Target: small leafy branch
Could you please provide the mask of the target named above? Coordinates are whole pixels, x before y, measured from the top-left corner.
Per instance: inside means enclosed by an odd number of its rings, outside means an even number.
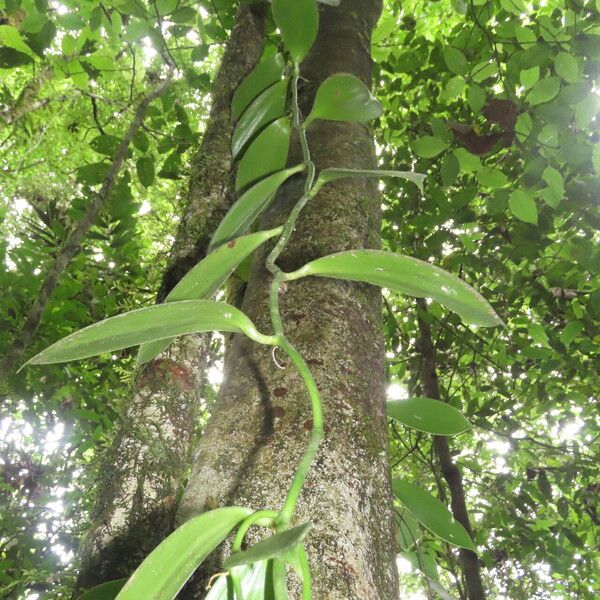
[[[235,530],[231,554],[208,592],[207,600],[257,598],[287,598],[287,564],[297,571],[303,582],[303,600],[310,600],[312,587],[310,566],[303,544],[312,524],[291,526],[299,497],[324,434],[324,417],[320,394],[309,367],[284,332],[279,303],[281,285],[313,275],[367,283],[417,297],[430,297],[459,314],[465,321],[484,327],[502,323],[488,303],[473,289],[458,278],[426,262],[393,253],[373,250],[347,251],[319,258],[292,272],[283,272],[276,263],[292,236],[301,211],[327,183],[346,177],[401,177],[421,187],[424,176],[409,172],[329,168],[316,173],[307,136],[307,126],[320,119],[368,122],[380,116],[383,109],[361,80],[342,72],[325,79],[317,90],[311,111],[304,119],[299,108],[298,93],[302,62],[316,38],[318,29],[317,0],[272,0],[272,11],[286,52],[266,57],[239,87],[233,99],[232,112],[238,120],[232,139],[232,154],[239,159],[236,187],[244,192],[216,229],[206,258],[190,270],[160,305],[143,308],[104,320],[62,339],[30,360],[28,364],[45,364],[74,360],[139,345],[138,366],[148,362],[167,348],[175,336],[208,331],[240,332],[259,344],[275,346],[285,353],[302,378],[311,402],[313,423],[309,442],[280,509],[228,507],[214,509],[188,521],[160,544],[129,579],[106,583],[83,595],[98,593],[124,600],[143,598],[173,599],[202,561]],[[272,277],[268,303],[273,334],[261,334],[249,318],[237,308],[211,299],[234,270],[260,246],[270,240],[276,241],[265,262]],[[395,494],[414,517],[448,542],[475,549],[467,533],[435,498],[406,481],[394,481]],[[432,434],[453,435],[471,426],[454,408],[431,399],[414,399],[410,402],[390,404],[390,417]],[[243,235],[267,207],[287,178],[303,173],[304,189],[282,227]],[[276,532],[248,549],[241,550],[250,527],[267,528]],[[297,135],[302,151],[302,163],[286,169],[291,132]]]

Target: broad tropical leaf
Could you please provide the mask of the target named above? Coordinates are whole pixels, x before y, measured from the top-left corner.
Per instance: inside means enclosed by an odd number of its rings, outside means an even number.
[[[78,600],[114,600],[127,581],[126,578],[106,582],[94,587],[78,597]]]
[[[317,91],[312,109],[305,121],[306,125],[316,119],[343,121],[353,121],[366,122],[379,117],[383,111],[381,104],[377,101],[363,82],[354,75],[344,73],[340,73],[331,76],[322,82]]]
[[[388,177],[403,178],[416,184],[423,193],[423,181],[427,175],[408,171],[384,170],[366,170],[356,169],[334,168],[326,168],[319,173],[318,180],[324,183],[343,178],[354,177],[364,177],[382,179]]]
[[[232,155],[235,158],[251,138],[265,125],[282,116],[285,110],[288,83],[288,79],[277,82],[262,92],[248,107],[243,113],[236,126],[232,136]]]
[[[457,522],[449,511],[442,503],[427,492],[416,486],[403,480],[396,479],[391,483],[395,495],[406,508],[419,522],[436,535],[452,544],[475,551],[477,551],[467,532],[461,524]]]
[[[232,239],[247,230],[268,205],[281,185],[294,174],[304,170],[304,165],[300,165],[277,172],[261,180],[246,191],[233,205],[219,224],[211,240],[209,247],[209,252]]]
[[[228,244],[222,246],[207,256],[193,267],[178,283],[165,298],[165,302],[201,299],[210,299],[244,259],[250,255],[255,249],[271,238],[281,233],[282,227],[270,230],[257,232],[231,240]],[[137,359],[137,365],[150,361],[167,348],[172,341],[172,337],[144,344],[140,348]]]
[[[286,280],[293,280],[308,276],[321,276],[365,282],[416,297],[430,297],[458,314],[467,322],[484,327],[500,325],[502,321],[492,308],[478,292],[454,275],[426,262],[414,258],[388,252],[373,250],[357,250],[342,252],[320,258],[310,262],[299,269],[287,275]]]
[[[233,96],[232,103],[232,115],[234,119],[238,119],[243,112],[256,97],[267,88],[281,79],[285,68],[285,57],[280,53],[264,58],[241,83],[236,90]]]
[[[186,334],[207,331],[217,331],[240,332],[254,340],[264,343],[271,339],[260,334],[247,316],[236,308],[225,303],[208,300],[188,300],[177,302],[171,302],[135,310],[107,319],[78,331],[58,341],[29,360],[26,364],[48,364],[80,359],[145,343]]]
[[[306,55],[316,39],[319,20],[316,0],[272,0],[272,11],[275,22],[280,31],[285,46],[296,63],[300,63]]]
[[[146,558],[130,578],[117,597],[117,600],[170,600],[175,597],[187,580],[198,566],[252,511],[242,507],[223,507],[204,513],[190,520],[177,529],[155,548]]]
[[[469,429],[473,426],[457,409],[444,402],[424,397],[414,397],[404,400],[391,400],[387,402],[387,414],[392,418],[412,428],[425,432],[437,435],[456,435]]]
[[[284,168],[287,161],[291,130],[290,121],[286,116],[275,121],[263,129],[251,143],[240,161],[236,177],[236,190],[239,191],[262,177]]]
[[[289,529],[265,539],[252,546],[247,550],[232,554],[224,563],[224,568],[228,569],[240,565],[247,564],[279,556],[293,548],[305,538],[313,524],[307,523],[290,529]]]

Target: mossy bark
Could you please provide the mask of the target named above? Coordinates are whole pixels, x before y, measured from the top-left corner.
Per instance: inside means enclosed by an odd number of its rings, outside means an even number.
[[[103,463],[91,528],[82,545],[76,593],[105,581],[128,576],[151,550],[173,529],[177,499],[190,464],[207,354],[207,336],[198,335],[177,339],[165,353],[148,365],[136,378],[130,402],[125,408],[112,445]],[[263,7],[241,6],[213,88],[212,108],[201,146],[194,160],[194,176],[190,183],[188,201],[159,294],[160,301],[188,270],[205,255],[206,241],[211,237],[220,214],[227,208],[231,161],[229,145],[232,129],[230,105],[233,92],[259,59],[263,44],[265,16]]]
[[[285,332],[309,364],[323,398],[325,414],[325,438],[301,495],[296,521],[315,523],[306,543],[314,576],[314,598],[321,600],[394,600],[398,597],[387,445],[384,388],[384,349],[381,324],[381,291],[370,286],[323,279],[307,279],[290,284],[280,295]],[[293,366],[277,367],[269,350],[236,336],[226,363],[224,382],[215,408],[201,440],[196,464],[181,503],[178,517],[183,520],[211,508],[234,504],[279,510],[308,441],[311,417],[307,394]],[[380,202],[375,183],[357,177],[327,185],[302,213],[289,246],[278,262],[284,270],[295,269],[311,259],[342,250],[380,246]],[[343,8],[321,7],[320,36],[301,69],[307,82],[302,91],[302,109],[306,115],[319,82],[335,72],[350,72],[370,84],[372,62],[369,53],[371,31],[379,15],[379,2],[372,0],[345,0]],[[375,168],[372,134],[364,124],[317,121],[309,129],[309,143],[317,167]],[[263,267],[265,255],[257,256],[242,308],[265,333],[270,330],[266,296],[271,279]],[[285,186],[263,223],[264,227],[280,224],[301,193],[302,179],[298,177]],[[202,598],[202,576],[184,592],[183,597]],[[294,582],[291,597],[298,598],[298,584]]]

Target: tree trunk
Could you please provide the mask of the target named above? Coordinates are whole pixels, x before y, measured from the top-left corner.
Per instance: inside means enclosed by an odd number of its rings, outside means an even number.
[[[455,519],[462,524],[472,538],[473,533],[469,519],[461,473],[458,467],[453,461],[447,436],[434,436],[434,448],[439,460],[441,471],[450,491],[451,503],[451,509]],[[428,397],[437,400],[441,399],[436,369],[435,356],[430,327],[426,321],[420,317],[418,319],[420,335],[421,367],[421,379],[424,394]],[[469,600],[486,600],[482,581],[478,556],[471,550],[460,548],[460,556],[466,590]],[[424,299],[417,299],[418,310],[427,311]]]
[[[125,409],[111,448],[103,465],[91,530],[84,541],[80,554],[81,568],[76,588],[80,591],[105,581],[129,576],[144,558],[173,528],[177,502],[190,461],[197,423],[207,352],[208,336],[197,335],[178,338],[166,352],[146,366],[136,379],[130,403]],[[241,81],[257,63],[264,45],[264,8],[241,6],[213,88],[211,112],[201,146],[194,160],[194,176],[190,183],[188,201],[159,294],[160,301],[194,264],[204,256],[206,242],[211,236],[219,215],[227,209],[231,159],[229,145],[232,129],[230,109],[232,94]]]
[[[384,365],[380,291],[370,286],[323,279],[308,279],[288,285],[281,298],[284,329],[312,370],[323,399],[325,414],[325,438],[301,495],[296,521],[315,523],[306,543],[313,574],[313,598],[321,600],[396,600],[398,596],[385,410]],[[308,441],[312,425],[307,394],[294,367],[277,368],[269,350],[236,336],[226,363],[224,384],[200,443],[197,462],[183,497],[178,516],[181,521],[214,507],[234,504],[279,510]],[[295,269],[313,258],[343,250],[380,246],[380,202],[375,183],[358,178],[328,184],[302,212],[293,237],[278,263],[285,270]],[[335,72],[353,73],[370,85],[372,63],[369,53],[371,31],[379,16],[380,2],[375,0],[346,0],[341,8],[321,6],[321,24],[317,41],[301,69],[307,82],[302,92],[302,109],[306,115],[319,82]],[[367,127],[358,123],[318,121],[308,129],[309,144],[317,167],[375,168],[373,138]],[[271,330],[267,307],[267,295],[271,278],[264,268],[264,252],[255,263],[242,308],[264,333]],[[302,179],[297,177],[285,186],[261,226],[266,227],[281,223],[301,194]],[[198,598],[203,596],[201,577],[186,589],[184,597]],[[294,584],[290,598],[300,597]]]

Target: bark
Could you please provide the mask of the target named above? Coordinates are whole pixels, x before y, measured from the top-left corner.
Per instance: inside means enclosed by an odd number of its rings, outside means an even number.
[[[48,272],[36,299],[31,306],[23,325],[8,348],[0,364],[0,383],[17,368],[18,363],[38,328],[50,297],[54,290],[60,278],[72,260],[79,252],[85,236],[103,208],[115,183],[118,174],[126,158],[131,141],[143,122],[147,109],[151,102],[162,95],[170,85],[172,73],[146,95],[142,99],[126,132],[118,147],[113,160],[104,178],[100,190],[91,197],[89,204],[84,215],[78,222],[59,250],[54,262]]]
[[[467,531],[472,538],[473,531],[471,526],[465,499],[465,494],[460,470],[453,460],[447,436],[434,436],[434,448],[438,458],[441,471],[450,491],[451,509],[454,517]],[[431,399],[441,400],[435,360],[435,353],[429,324],[419,316],[420,350],[422,359],[421,364],[421,380],[424,394]],[[481,575],[479,560],[477,554],[461,547],[459,551],[465,586],[469,600],[485,600],[485,595]],[[417,305],[420,311],[427,311],[424,299],[417,299]]]
[[[194,441],[209,339],[206,335],[179,337],[166,352],[146,366],[136,379],[130,402],[126,406],[113,443],[102,468],[91,529],[84,541],[80,554],[81,566],[76,591],[88,588],[108,580],[129,576],[149,552],[172,531],[177,502],[190,462],[190,454]],[[188,200],[171,254],[170,265],[165,273],[159,296],[160,301],[188,270],[203,257],[204,248],[214,229],[214,216],[226,210],[231,159],[229,145],[232,128],[230,105],[233,92],[257,62],[262,50],[265,20],[263,7],[241,6],[213,87],[212,106],[203,140],[192,166],[195,173],[190,182]]]
[[[394,600],[398,598],[385,410],[384,365],[380,291],[370,286],[323,279],[306,279],[288,285],[281,298],[284,328],[313,371],[325,408],[325,438],[301,495],[296,521],[315,523],[306,543],[314,578],[314,598],[321,600]],[[179,521],[215,507],[236,504],[257,508],[280,508],[299,461],[307,445],[312,424],[307,394],[293,367],[276,368],[269,350],[236,336],[226,363],[224,384],[200,443],[197,461],[180,506]],[[285,270],[296,268],[314,258],[341,250],[380,246],[380,203],[374,182],[358,178],[339,181],[325,187],[302,213],[291,241],[278,263]],[[369,54],[371,30],[379,16],[380,2],[373,0],[346,0],[342,8],[321,6],[321,25],[316,43],[301,69],[307,83],[302,91],[304,115],[321,80],[336,72],[350,72],[370,84],[372,62]],[[330,166],[372,169],[375,165],[373,139],[368,127],[357,123],[318,121],[309,128],[309,144],[318,169]],[[270,277],[264,269],[264,252],[255,262],[242,307],[263,332],[271,331],[266,302]],[[261,226],[281,224],[301,193],[301,176],[286,185]],[[219,558],[215,558],[184,592],[185,599],[203,597],[203,582]],[[299,598],[298,582],[292,580],[291,598]]]

